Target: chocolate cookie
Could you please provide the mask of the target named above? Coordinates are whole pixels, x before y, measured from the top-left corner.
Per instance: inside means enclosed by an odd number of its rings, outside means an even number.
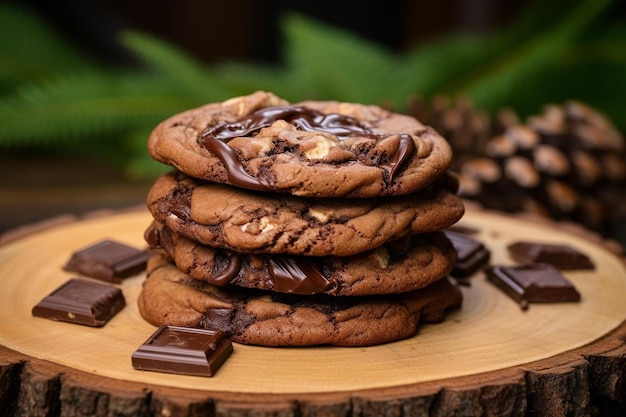
[[[348,256],[370,250],[409,234],[413,234],[444,229],[460,219],[464,212],[463,204],[456,194],[444,188],[434,185],[411,195],[394,197],[364,199],[326,198],[308,198],[272,193],[261,193],[215,183],[202,182],[178,172],[162,175],[153,185],[147,196],[148,207],[154,218],[174,231],[202,244],[243,253],[264,253],[315,256]]]
[[[399,293],[422,288],[448,274],[455,264],[456,253],[451,243],[441,231],[410,236],[363,253],[347,257],[306,257],[271,255],[247,255],[205,246],[173,232],[168,228],[155,222],[146,231],[146,239],[152,249],[173,260],[177,267],[192,278],[202,280],[217,286],[233,284],[238,286],[298,294],[314,294],[323,293],[340,296],[354,296]]]
[[[176,115],[160,123],[150,135],[148,146],[151,156],[158,161],[172,166],[193,177],[255,190],[280,192],[303,196],[328,196],[365,197],[408,194],[427,186],[448,169],[452,162],[452,153],[449,145],[443,137],[411,117],[390,112],[379,107],[331,101],[308,101],[293,105],[271,93],[257,92],[250,95],[211,104]]]
[[[147,321],[157,326],[171,325],[224,331],[232,341],[237,343],[268,346],[295,346],[318,345],[364,346],[384,343],[413,336],[417,331],[419,322],[438,322],[443,320],[446,310],[459,307],[463,299],[460,290],[445,277],[423,289],[396,295],[361,297],[334,297],[323,295],[306,296],[242,289],[235,287],[221,288],[190,278],[161,256],[155,256],[148,261],[148,276],[138,300],[139,311]]]

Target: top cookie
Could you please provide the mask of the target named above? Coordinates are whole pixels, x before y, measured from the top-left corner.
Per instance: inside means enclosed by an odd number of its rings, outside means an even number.
[[[307,101],[293,105],[271,93],[259,91],[249,95],[207,105],[175,115],[159,124],[149,137],[148,150],[154,159],[172,166],[193,177],[255,190],[279,192],[302,196],[336,197],[366,197],[408,194],[426,187],[451,166],[452,152],[446,140],[434,131],[411,117],[390,112],[379,107],[331,101]]]

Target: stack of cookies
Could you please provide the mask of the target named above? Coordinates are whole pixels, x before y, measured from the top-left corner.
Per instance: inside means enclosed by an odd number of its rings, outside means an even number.
[[[149,323],[221,330],[234,342],[267,346],[297,346],[314,345],[367,346],[406,338],[415,335],[420,322],[440,322],[447,310],[461,306],[462,294],[447,276],[456,262],[456,251],[442,231],[459,220],[465,209],[456,194],[459,181],[447,171],[452,162],[451,150],[445,139],[413,118],[372,106],[325,101],[308,101],[294,105],[267,91],[200,107],[169,118],[155,128],[147,145],[153,158],[176,169],[156,180],[146,200],[154,221],[145,232],[146,239],[156,255],[148,261],[148,276],[139,298],[139,311]]]

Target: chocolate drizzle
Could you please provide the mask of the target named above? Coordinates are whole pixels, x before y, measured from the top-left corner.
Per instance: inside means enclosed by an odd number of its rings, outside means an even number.
[[[208,129],[201,135],[201,139],[218,139],[225,142],[237,137],[253,136],[263,128],[269,127],[278,120],[283,120],[304,131],[322,131],[330,133],[338,137],[363,136],[370,137],[375,136],[369,128],[354,118],[334,113],[327,114],[301,106],[282,106],[280,107],[267,107],[256,111],[240,121],[231,123],[220,121]]]
[[[384,169],[388,171],[390,178],[394,178],[395,175],[398,169],[402,167],[411,157],[414,153],[416,149],[415,144],[411,136],[407,134],[401,134],[400,137],[400,142],[397,150],[393,154],[391,159],[388,163],[379,165]]]
[[[261,191],[274,190],[271,185],[259,178],[249,175],[245,170],[238,157],[236,152],[223,141],[211,138],[208,138],[203,141],[203,145],[213,154],[217,156],[222,162],[227,171],[227,173],[230,183],[243,188]]]
[[[274,187],[266,181],[250,175],[242,165],[237,154],[227,143],[231,140],[238,137],[251,137],[255,135],[262,129],[270,126],[278,120],[283,120],[304,131],[320,131],[333,134],[341,140],[350,137],[357,136],[381,140],[389,136],[376,134],[368,127],[355,118],[335,113],[326,114],[316,110],[300,106],[280,106],[263,108],[236,122],[227,122],[221,121],[210,127],[201,134],[198,143],[220,159],[226,169],[229,180],[232,184],[243,188],[264,191],[274,191]],[[379,165],[387,171],[391,180],[400,168],[409,160],[417,149],[411,135],[401,133],[399,146],[388,162]]]

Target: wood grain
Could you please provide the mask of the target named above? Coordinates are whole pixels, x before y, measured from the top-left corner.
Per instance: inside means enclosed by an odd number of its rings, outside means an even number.
[[[40,299],[73,275],[60,270],[72,251],[107,237],[143,247],[142,235],[151,218],[144,210],[113,214],[57,224],[24,237],[11,239],[0,246],[0,275],[5,280],[0,298],[0,410],[39,410],[40,415],[105,415],[250,415],[252,409],[259,415],[330,416],[401,415],[593,415],[600,410],[624,410],[625,398],[623,376],[625,370],[624,323],[626,319],[626,270],[621,259],[594,239],[550,225],[470,209],[460,224],[481,231],[476,236],[490,248],[494,263],[511,263],[504,245],[514,240],[527,239],[571,244],[589,255],[598,266],[595,272],[566,272],[583,296],[581,303],[533,305],[525,312],[486,281],[480,272],[464,290],[464,306],[440,324],[424,326],[416,337],[400,342],[365,348],[335,348],[331,347],[280,349],[235,345],[235,352],[213,379],[133,371],[129,356],[155,329],[140,318],[135,303],[144,275],[129,278],[121,287],[129,305],[101,330],[31,317],[30,310]]]

